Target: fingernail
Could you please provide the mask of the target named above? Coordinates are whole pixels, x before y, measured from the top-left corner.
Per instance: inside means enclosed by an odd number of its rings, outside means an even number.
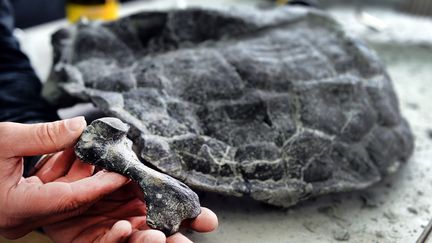
[[[75,132],[82,129],[86,126],[86,122],[84,117],[82,116],[78,117],[77,117],[65,120],[65,122],[67,129],[73,132]]]
[[[99,171],[95,174],[94,175],[95,177],[99,177],[104,175],[108,173],[108,172],[104,170],[100,170],[102,171]]]

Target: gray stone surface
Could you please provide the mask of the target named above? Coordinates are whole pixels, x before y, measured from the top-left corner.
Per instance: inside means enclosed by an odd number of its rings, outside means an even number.
[[[198,195],[184,184],[169,176],[156,171],[146,166],[140,162],[136,155],[132,150],[132,142],[126,136],[130,127],[117,118],[105,117],[93,121],[84,131],[75,147],[75,152],[78,158],[85,162],[95,165],[108,170],[122,174],[130,178],[139,184],[143,191],[147,209],[146,221],[149,226],[160,230],[169,235],[177,233],[183,220],[197,217],[200,213],[200,205]]]
[[[257,200],[280,206],[291,206],[302,200],[322,194],[360,189],[372,185],[397,169],[411,155],[413,148],[413,138],[407,122],[400,116],[398,102],[389,77],[376,54],[361,42],[349,36],[329,16],[317,10],[291,7],[264,11],[252,10],[232,11],[191,9],[166,12],[145,12],[108,24],[82,23],[70,29],[58,32],[53,36],[54,67],[44,93],[55,104],[73,103],[79,100],[92,102],[107,114],[118,117],[131,125],[130,137],[138,148],[140,157],[160,170],[183,181],[194,188],[237,196],[247,195]]]

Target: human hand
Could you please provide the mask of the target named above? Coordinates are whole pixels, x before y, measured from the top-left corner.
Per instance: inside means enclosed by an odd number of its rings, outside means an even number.
[[[82,242],[101,242],[105,243],[130,242],[153,243],[186,243],[191,241],[179,232],[167,238],[161,231],[150,229],[146,222],[146,210],[145,203],[136,196],[140,189],[132,182],[122,188],[99,201],[86,211],[78,216],[66,220],[60,223],[56,223],[43,228],[45,232],[53,241],[65,243]],[[196,218],[187,222],[184,222],[183,226],[199,232],[207,232],[212,231],[216,228],[218,223],[216,215],[208,209],[202,208],[201,214]]]
[[[6,122],[0,124],[0,235],[10,239],[15,239],[23,236],[36,228],[73,217],[83,212],[95,202],[104,196],[118,189],[126,183],[128,179],[115,173],[100,172],[92,176],[94,167],[82,163],[75,159],[72,147],[86,126],[86,121],[81,117],[49,123],[31,124],[32,125]],[[47,162],[42,170],[38,171],[36,175],[26,178],[22,178],[23,162],[23,156],[29,156],[54,153],[53,152],[63,151],[53,155]]]

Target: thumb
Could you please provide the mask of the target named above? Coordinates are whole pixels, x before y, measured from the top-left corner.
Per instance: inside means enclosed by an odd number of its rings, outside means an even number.
[[[0,147],[3,151],[0,152],[0,156],[3,158],[7,158],[38,155],[56,152],[72,146],[80,136],[86,126],[86,122],[84,117],[77,117],[75,118],[48,123],[30,124],[23,124],[7,122],[3,123],[0,123]]]

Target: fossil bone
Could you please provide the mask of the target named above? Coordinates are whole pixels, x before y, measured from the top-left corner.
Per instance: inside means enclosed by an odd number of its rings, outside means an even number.
[[[131,148],[131,141],[125,137],[130,127],[117,118],[106,117],[93,121],[86,129],[83,133],[75,148],[75,152],[78,158],[86,162],[126,176],[139,184],[143,191],[147,207],[147,224],[153,228],[158,229],[169,235],[177,232],[182,221],[186,219],[197,217],[200,212],[199,197],[189,187],[173,178],[169,176],[156,171],[144,165],[137,157]]]

